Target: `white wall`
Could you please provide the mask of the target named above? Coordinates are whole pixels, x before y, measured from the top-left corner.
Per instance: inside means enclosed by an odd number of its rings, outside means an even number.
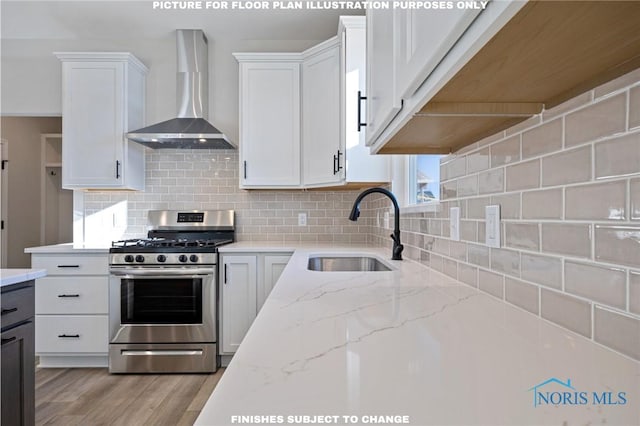
[[[7,267],[19,268],[24,267],[30,267],[30,256],[23,252],[24,248],[40,245],[40,228],[42,209],[40,203],[40,173],[41,133],[61,133],[61,118],[1,117],[1,137],[8,142],[8,207],[7,225],[6,230],[8,237]]]

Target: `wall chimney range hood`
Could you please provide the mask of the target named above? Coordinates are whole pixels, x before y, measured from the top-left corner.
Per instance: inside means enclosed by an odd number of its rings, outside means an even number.
[[[202,30],[182,30],[176,30],[177,58],[177,118],[168,120],[127,133],[128,139],[154,149],[165,148],[208,149],[235,149],[236,147],[224,134],[205,119],[208,107],[208,55],[207,40]]]

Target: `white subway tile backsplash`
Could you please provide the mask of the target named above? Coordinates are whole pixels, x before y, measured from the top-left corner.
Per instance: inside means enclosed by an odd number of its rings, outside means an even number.
[[[522,158],[525,159],[552,152],[562,149],[563,141],[563,124],[562,119],[557,119],[527,131],[522,134]]]
[[[478,288],[496,297],[503,299],[504,295],[504,278],[502,275],[487,271],[483,270],[479,270],[478,279]]]
[[[625,131],[626,113],[626,95],[623,93],[618,95],[604,99],[591,105],[571,113],[565,117],[565,147],[569,147],[619,133]]]
[[[563,190],[559,188],[552,189],[529,191],[522,192],[522,219],[561,219],[563,214]]]
[[[528,253],[521,253],[521,277],[526,280],[545,286],[558,289],[562,289],[562,262],[559,258],[548,256],[537,255]]]
[[[505,282],[505,300],[526,310],[537,315],[539,312],[539,296],[538,298],[539,287],[512,278],[506,277]]]
[[[505,179],[507,191],[513,191],[526,189],[537,188],[540,186],[540,160],[531,160],[533,161],[524,162],[506,167],[506,175]]]
[[[485,172],[481,172],[478,176],[478,192],[481,194],[486,194],[500,192],[504,191],[504,168],[497,168],[499,169],[490,170]]]
[[[511,163],[516,162],[520,160],[520,135],[517,135],[490,146],[491,159],[490,163],[492,168]]]
[[[591,257],[591,232],[590,225],[586,224],[547,223],[546,223],[542,223],[542,243],[541,247],[543,252],[555,253],[587,258]]]
[[[535,251],[539,251],[540,247],[540,243],[539,228],[538,224],[524,223],[505,223],[505,245],[510,248],[530,250]]]
[[[626,272],[620,268],[604,267],[571,261],[565,261],[565,291],[591,300],[622,309],[626,309]]]
[[[630,219],[634,221],[640,220],[640,178],[635,179],[631,179],[630,184]]]
[[[563,185],[587,181],[591,179],[591,146],[586,146],[580,148],[548,156],[542,159],[542,186]]]
[[[567,187],[565,191],[565,218],[579,220],[625,220],[626,204],[626,181],[616,181],[612,182]]]
[[[632,266],[635,267],[640,267],[640,227],[626,226],[612,226],[596,225],[595,230],[595,259],[600,261]]]
[[[640,271],[630,271],[629,282],[629,308],[630,312],[640,315]]]
[[[629,108],[628,115],[629,129],[632,129],[640,127],[640,85],[630,89],[629,96]]]
[[[640,132],[636,132],[631,134],[595,144],[595,176],[597,179],[624,176],[640,173]]]
[[[500,272],[514,276],[520,276],[520,253],[516,251],[505,249],[501,249],[491,248],[491,269]]]
[[[541,291],[541,316],[544,318],[561,325],[573,331],[586,337],[591,337],[591,303],[568,295],[553,291],[547,290],[543,288]]]
[[[640,361],[640,319],[612,311],[596,305],[594,311],[595,316],[594,321],[594,340],[619,351],[639,361]]]

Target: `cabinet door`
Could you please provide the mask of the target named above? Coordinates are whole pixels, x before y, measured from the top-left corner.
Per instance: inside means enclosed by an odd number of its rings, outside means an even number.
[[[0,423],[4,426],[10,426],[33,425],[35,421],[35,376],[34,325],[31,320],[19,326],[1,333],[0,376],[2,377],[1,384],[1,397],[0,406],[1,410]]]
[[[365,120],[366,108],[366,102],[359,100],[358,92],[366,93],[366,28],[347,28],[342,35],[344,61],[344,68],[342,74],[342,82],[344,97],[344,121],[343,125],[346,154],[346,182],[389,182],[389,156],[383,155],[371,155],[365,143],[365,126],[358,132],[358,120]],[[360,107],[360,117],[357,116]]]
[[[303,130],[302,134],[303,148],[303,184],[308,185],[314,185],[340,182],[344,174],[340,167],[344,167],[344,151],[340,149],[340,46],[338,42],[331,47],[305,59],[302,66],[303,88],[302,96],[303,112]]]
[[[299,187],[300,181],[300,63],[245,62],[241,64],[240,99],[240,183],[241,187]]]
[[[116,187],[122,185],[123,180],[124,116],[124,63],[108,62],[64,62],[63,67],[63,134],[64,138],[63,151],[62,186],[66,188],[83,187]]]
[[[256,316],[256,297],[257,277],[256,270],[257,260],[256,256],[240,256],[226,255],[222,257],[221,284],[220,288],[221,296],[221,353],[235,353]]]
[[[257,311],[259,311],[285,268],[291,256],[289,255],[266,255],[264,258],[264,276],[262,282],[258,284],[257,305]]]
[[[393,37],[397,39],[396,70],[397,93],[401,99],[407,99],[411,97],[468,27],[481,10],[471,9],[398,9],[394,11],[395,19]]]
[[[396,83],[396,68],[395,64],[397,52],[396,44],[398,40],[394,36],[394,9],[369,9],[366,14],[367,22],[367,83],[368,89],[366,93],[367,99],[366,142],[371,146],[377,137],[398,113],[402,107],[401,98],[397,92]]]

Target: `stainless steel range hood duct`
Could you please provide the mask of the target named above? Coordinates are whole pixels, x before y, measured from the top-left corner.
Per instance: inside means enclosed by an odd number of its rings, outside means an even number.
[[[206,35],[200,30],[184,30],[176,30],[177,58],[177,118],[171,119],[127,133],[128,139],[139,143],[154,149],[163,148],[232,149],[236,148],[223,133],[206,120],[208,105],[208,52]]]

